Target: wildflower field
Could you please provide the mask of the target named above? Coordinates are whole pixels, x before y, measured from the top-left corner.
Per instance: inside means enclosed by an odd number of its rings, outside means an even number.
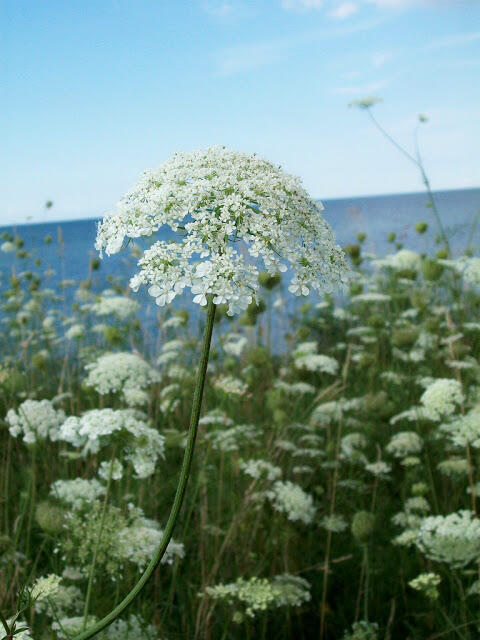
[[[366,236],[359,234],[358,243],[344,248],[351,273],[346,291],[288,303],[294,293],[310,293],[301,274],[292,280],[274,266],[264,271],[240,270],[235,288],[245,287],[236,298],[225,282],[217,303],[201,414],[189,482],[173,535],[157,569],[128,609],[94,637],[112,640],[136,639],[418,640],[480,637],[480,525],[476,495],[480,490],[480,321],[480,262],[467,246],[465,255],[454,258],[442,247],[433,255],[421,255],[397,244],[392,233],[390,255],[375,257],[362,251]],[[0,448],[0,614],[9,629],[15,620],[17,640],[59,640],[74,637],[113,609],[133,587],[154,556],[172,506],[182,463],[206,315],[202,310],[213,290],[205,284],[214,267],[197,267],[191,287],[199,305],[195,314],[182,308],[182,297],[168,305],[181,290],[160,285],[152,275],[160,263],[179,267],[178,256],[147,248],[137,281],[111,274],[108,288],[98,286],[101,274],[109,273],[108,259],[91,261],[83,279],[49,284],[47,268],[20,235],[4,233],[2,250],[11,254],[11,268],[1,295]],[[135,240],[123,252],[133,274],[141,251]],[[104,226],[102,243],[120,248],[123,238]],[[131,291],[143,281],[152,288],[147,303]],[[249,300],[247,286],[257,289],[257,300]],[[432,233],[425,223],[418,224],[417,233]],[[143,304],[153,309],[147,323]]]

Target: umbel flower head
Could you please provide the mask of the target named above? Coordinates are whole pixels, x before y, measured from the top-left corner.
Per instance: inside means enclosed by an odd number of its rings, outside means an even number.
[[[212,147],[202,151],[176,154],[157,169],[145,171],[136,185],[117,205],[117,210],[106,215],[98,227],[96,249],[109,255],[118,252],[127,238],[150,236],[162,228],[176,232],[176,239],[155,241],[139,260],[140,271],[131,279],[130,286],[136,291],[143,283],[160,306],[167,304],[189,287],[194,295],[194,302],[203,306],[207,305],[207,295],[212,294],[214,304],[228,304],[228,314],[233,315],[245,310],[254,299],[258,303],[258,258],[262,259],[265,270],[273,276],[290,266],[293,274],[288,290],[297,295],[308,295],[311,288],[322,293],[346,282],[348,268],[341,250],[334,242],[332,231],[320,213],[324,206],[310,198],[298,178],[285,173],[281,168],[257,156],[231,151],[223,147]]]

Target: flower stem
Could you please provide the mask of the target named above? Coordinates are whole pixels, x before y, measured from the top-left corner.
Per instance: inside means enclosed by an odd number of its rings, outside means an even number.
[[[91,627],[74,636],[73,640],[86,640],[92,637],[113,622],[132,602],[141,591],[159,564],[165,553],[173,533],[183,501],[190,472],[199,420],[208,361],[216,306],[213,302],[213,297],[209,296],[206,321],[201,354],[193,400],[191,416],[186,447],[179,480],[172,508],[159,545],[147,568],[137,583],[124,599],[107,615]]]
[[[85,603],[83,625],[82,629],[85,629],[87,622],[90,601],[97,556],[103,532],[107,508],[110,493],[113,470],[116,452],[116,447],[112,455],[109,467],[109,472],[105,496],[102,511],[99,530],[94,549],[90,570]]]

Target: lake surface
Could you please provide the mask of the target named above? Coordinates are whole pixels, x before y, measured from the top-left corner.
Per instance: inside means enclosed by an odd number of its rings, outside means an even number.
[[[366,232],[365,250],[380,255],[395,252],[395,247],[386,240],[389,232],[395,232],[398,240],[407,248],[423,252],[435,252],[434,236],[437,232],[432,210],[426,207],[428,196],[424,193],[413,193],[330,200],[324,200],[324,216],[334,230],[338,243],[343,246],[356,241],[357,232]],[[69,278],[77,281],[87,279],[89,259],[97,256],[94,246],[97,219],[86,219],[73,221],[18,225],[14,232],[25,240],[25,248],[42,261],[39,270],[52,269],[56,272],[50,276],[48,287]],[[480,210],[480,188],[438,192],[434,195],[455,254],[461,253],[466,246],[472,226]],[[107,286],[107,274],[114,274],[124,279],[125,284],[136,269],[133,259],[127,259],[128,251],[102,260],[100,270],[94,275],[94,288]],[[12,255],[0,252],[0,286],[5,286],[13,264],[18,271],[32,268],[30,260],[28,265]],[[476,255],[480,254],[480,229],[476,228],[472,238],[471,245]],[[430,229],[423,237],[414,231],[415,224],[420,221],[428,222]],[[175,300],[175,305],[192,309],[191,296],[184,295]],[[292,310],[304,300],[288,295],[288,309]],[[157,309],[150,298],[150,315]],[[54,241],[47,245],[44,240],[49,234]],[[8,226],[0,229],[13,233],[15,228]],[[144,291],[141,296],[149,297]]]

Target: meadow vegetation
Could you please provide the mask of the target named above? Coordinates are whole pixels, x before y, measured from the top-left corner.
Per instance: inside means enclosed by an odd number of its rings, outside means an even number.
[[[96,637],[102,638],[335,639],[353,640],[475,638],[480,631],[480,521],[478,517],[480,425],[480,261],[469,252],[452,260],[442,248],[436,255],[419,255],[391,241],[392,252],[381,259],[363,252],[364,235],[345,249],[354,270],[348,295],[328,295],[291,310],[282,277],[260,273],[261,301],[233,320],[219,304],[191,480],[174,537],[157,572],[127,613]],[[148,320],[123,279],[109,276],[110,288],[97,289],[95,277],[109,266],[93,260],[84,280],[61,282],[52,290],[44,266],[19,235],[4,234],[1,250],[12,255],[12,267],[2,292],[0,472],[0,611],[7,622],[20,610],[15,638],[41,640],[67,639],[112,608],[134,584],[158,542],[173,499],[185,441],[204,313],[190,314],[180,306],[157,309],[156,321]],[[425,223],[417,225],[417,233],[430,233]],[[136,245],[130,245],[131,260],[138,256]],[[277,348],[282,335],[287,348]],[[149,333],[158,337],[153,348]]]

